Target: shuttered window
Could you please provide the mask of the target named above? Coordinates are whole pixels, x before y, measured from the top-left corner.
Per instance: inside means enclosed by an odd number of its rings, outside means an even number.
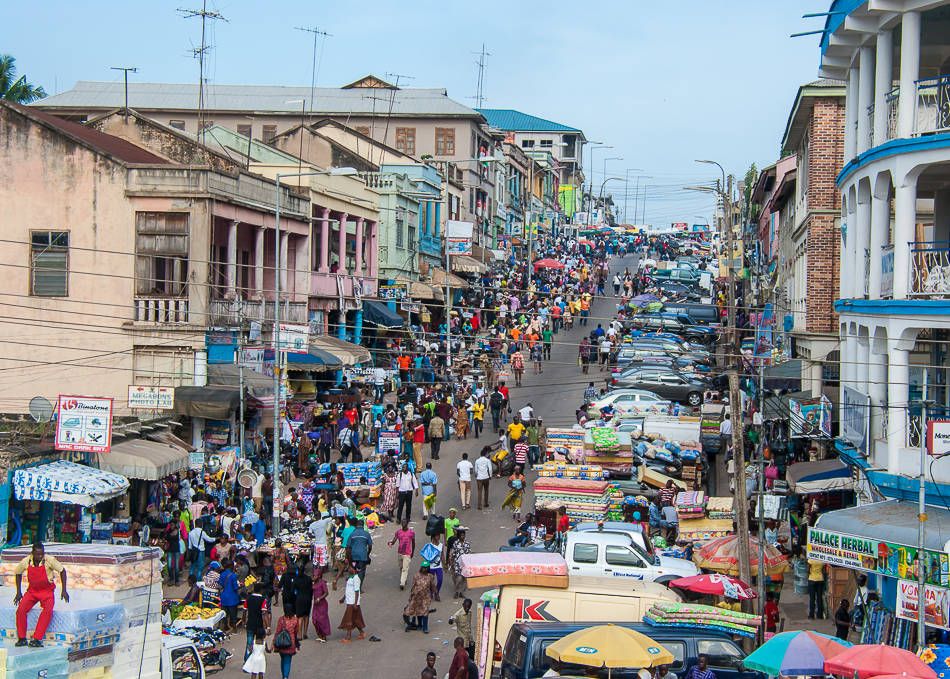
[[[68,261],[69,233],[64,231],[32,231],[31,236],[31,284],[30,291],[32,295],[48,297],[64,297],[68,295]]]
[[[136,215],[136,294],[140,296],[184,296],[188,273],[189,233],[189,214],[182,213],[139,212]]]

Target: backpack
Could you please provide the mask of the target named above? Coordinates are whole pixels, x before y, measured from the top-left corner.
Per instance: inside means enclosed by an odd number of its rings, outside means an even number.
[[[290,649],[293,645],[293,641],[292,637],[287,629],[282,629],[275,635],[273,644],[274,650],[285,650]]]
[[[444,533],[444,517],[431,514],[427,520],[425,530],[425,535],[430,536],[436,535]]]
[[[504,398],[500,392],[495,391],[491,394],[489,402],[491,408],[495,410],[499,410],[502,406]]]

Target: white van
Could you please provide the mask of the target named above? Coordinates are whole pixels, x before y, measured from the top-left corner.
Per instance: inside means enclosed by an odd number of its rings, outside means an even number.
[[[652,557],[645,553],[628,533],[592,530],[594,531],[571,531],[565,534],[564,558],[567,562],[569,575],[593,576],[654,582],[664,584],[681,577],[689,577],[699,574],[698,568],[690,561],[660,557]]]

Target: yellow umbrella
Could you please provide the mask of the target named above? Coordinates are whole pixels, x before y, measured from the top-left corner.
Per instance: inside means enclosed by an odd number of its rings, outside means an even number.
[[[545,651],[548,656],[560,662],[582,665],[590,667],[623,668],[644,668],[673,663],[674,657],[671,652],[652,639],[634,630],[612,624],[589,627],[570,634],[551,644]]]

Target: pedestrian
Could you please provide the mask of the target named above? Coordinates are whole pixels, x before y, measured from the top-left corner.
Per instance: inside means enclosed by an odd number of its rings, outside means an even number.
[[[422,449],[426,436],[426,428],[421,417],[417,417],[415,421],[415,425],[412,429],[413,434],[412,443],[413,458],[415,463],[415,467],[417,470],[422,468],[423,464]]]
[[[432,468],[432,462],[427,462],[424,471],[420,474],[418,479],[422,495],[423,517],[427,518],[434,508],[437,498],[437,493],[438,477],[436,473]]]
[[[271,648],[281,656],[281,679],[289,679],[293,658],[299,648],[298,625],[292,602],[289,606],[285,601],[283,614],[277,621]]]
[[[254,583],[251,594],[246,597],[246,645],[244,657],[245,661],[249,658],[252,653],[256,637],[260,633],[262,639],[269,633],[271,624],[271,616],[267,599],[263,593],[263,584],[259,580]]]
[[[533,364],[534,374],[539,374],[543,373],[543,368],[542,363],[544,359],[542,344],[537,343],[530,349],[530,354]]]
[[[195,525],[188,534],[188,539],[189,557],[192,561],[188,572],[200,580],[203,575],[207,550],[215,543],[215,539],[210,536],[201,525]]]
[[[706,654],[699,654],[697,660],[697,664],[692,667],[686,675],[685,679],[716,679],[716,675],[713,671],[708,669],[708,658]]]
[[[457,464],[457,473],[461,504],[463,510],[470,508],[472,475],[475,466],[468,460],[468,453],[463,453],[462,458]]]
[[[453,579],[454,589],[453,598],[456,599],[463,597],[467,588],[467,582],[466,578],[463,574],[462,563],[462,557],[466,554],[471,553],[471,546],[467,539],[467,527],[463,526],[458,526],[455,530],[455,535],[450,539],[451,545],[449,549],[448,565],[451,570],[451,574]]]
[[[313,574],[311,619],[316,636],[316,640],[321,643],[326,643],[331,631],[331,624],[328,609],[328,586],[324,576],[324,568],[316,567]]]
[[[557,547],[559,550],[566,540],[566,534],[570,529],[570,517],[565,506],[561,505],[557,510],[556,517],[556,533]]]
[[[454,652],[453,657],[448,674],[448,679],[467,679],[467,668],[469,656],[465,648],[465,640],[460,635],[454,639],[453,644]]]
[[[869,593],[867,585],[867,576],[863,573],[857,575],[857,586],[851,608],[852,622],[852,628],[857,629],[863,626],[866,614],[866,609]]]
[[[766,603],[763,612],[765,623],[766,632],[773,634],[777,632],[780,619],[780,610],[774,593],[769,591],[766,595]]]
[[[472,406],[471,410],[472,422],[472,429],[475,438],[478,439],[483,429],[485,406],[481,398],[478,398]]]
[[[808,559],[808,590],[809,598],[808,619],[822,619],[826,617],[824,607],[824,599],[826,579],[825,578],[825,567],[822,562],[812,559]]]
[[[446,433],[446,421],[436,413],[431,419],[428,426],[428,430],[430,445],[430,456],[432,460],[438,460],[441,445]]]
[[[352,632],[354,628],[360,630],[357,639],[361,640],[365,638],[365,624],[361,609],[361,579],[355,568],[351,563],[348,568],[349,576],[346,583],[344,596],[340,599],[340,603],[346,606],[339,628],[345,631],[345,635],[341,642],[349,644],[352,640]]]
[[[473,603],[470,598],[464,598],[461,607],[452,614],[449,619],[449,623],[455,626],[457,634],[465,640],[465,644],[470,656],[474,657],[475,644],[474,640],[472,607]]]
[[[403,511],[405,508],[405,521],[411,520],[411,507],[413,492],[417,497],[419,494],[419,484],[415,475],[409,471],[408,464],[404,462],[399,473],[397,482],[398,492],[398,507],[396,513],[396,518],[397,522],[402,522],[403,518]]]
[[[835,613],[834,619],[836,630],[835,636],[842,640],[847,641],[851,625],[851,613],[849,609],[849,602],[845,599],[841,599],[838,607]]]
[[[501,413],[505,403],[505,399],[499,385],[496,385],[489,398],[489,407],[493,425],[493,431],[498,432],[500,425]]]
[[[403,612],[403,617],[406,632],[418,629],[428,635],[428,618],[433,599],[437,598],[437,589],[436,576],[430,572],[430,561],[423,561],[418,572],[414,577],[410,590],[409,600]]]
[[[491,448],[488,446],[484,446],[481,451],[479,457],[474,464],[477,495],[477,504],[479,510],[489,508],[489,495],[490,481],[493,471],[492,464],[490,458]]]
[[[422,679],[435,679],[436,675],[435,667],[436,655],[434,652],[428,652],[426,656],[426,666],[421,673]]]
[[[359,575],[361,587],[361,591],[365,591],[366,568],[370,561],[370,557],[373,544],[371,534],[365,529],[363,519],[353,518],[354,529],[344,539],[347,559]]]
[[[393,538],[388,543],[390,547],[397,544],[397,561],[400,568],[400,573],[399,584],[400,590],[404,590],[407,581],[410,565],[414,554],[415,546],[415,534],[413,529],[409,525],[408,517],[401,521],[401,527],[395,531]]]
[[[16,592],[13,602],[17,607],[15,617],[17,636],[16,646],[20,647],[27,646],[27,624],[29,612],[36,604],[40,604],[41,610],[34,631],[33,639],[29,641],[29,647],[42,647],[44,638],[53,615],[55,603],[55,576],[59,575],[61,583],[61,599],[68,604],[70,597],[67,590],[67,577],[66,570],[58,560],[51,555],[46,555],[44,545],[38,541],[33,544],[30,554],[20,560],[14,569]],[[25,596],[22,592],[23,573],[27,574],[27,590]]]
[[[242,668],[243,672],[250,674],[252,679],[263,679],[266,669],[266,658],[265,654],[266,646],[265,640],[266,638],[265,633],[262,629],[256,630],[252,638],[251,650],[246,655],[244,664]]]
[[[229,632],[237,626],[238,618],[238,609],[241,599],[239,591],[240,587],[235,573],[232,567],[232,563],[228,558],[221,563],[222,571],[218,581],[220,606],[226,614],[223,628],[224,632]]]
[[[447,556],[442,534],[439,531],[430,536],[429,551],[432,558],[429,559],[429,569],[436,579],[436,588],[435,601],[441,601],[440,594],[444,576],[444,566]]]
[[[510,490],[502,504],[502,509],[511,508],[513,520],[517,522],[521,521],[521,510],[525,489],[525,478],[520,465],[516,464],[512,473],[508,479],[508,486]],[[517,444],[522,446],[525,444]]]
[[[309,627],[313,597],[313,580],[307,573],[307,558],[303,556],[298,558],[296,572],[294,578],[294,599],[295,613],[298,619],[298,629],[301,639],[308,639]]]
[[[524,356],[520,349],[518,349],[511,355],[510,360],[513,374],[515,378],[515,386],[518,387],[522,386],[522,381],[525,365]]]

